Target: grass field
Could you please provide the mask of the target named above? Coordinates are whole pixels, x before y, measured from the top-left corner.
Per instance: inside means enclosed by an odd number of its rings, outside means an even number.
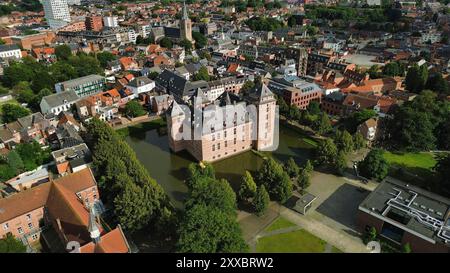
[[[159,118],[154,120],[137,124],[131,126],[116,130],[116,131],[120,136],[125,137],[131,135],[137,134],[144,133],[152,129],[155,129],[166,126],[166,122],[161,118]]]
[[[407,168],[421,168],[431,170],[435,166],[436,162],[435,158],[434,158],[433,154],[429,153],[392,153],[385,150],[384,155],[385,159],[391,164]]]
[[[282,217],[279,217],[269,226],[263,231],[268,232],[281,229],[288,228],[288,227],[295,226],[295,224],[289,221]]]
[[[320,253],[324,252],[327,243],[323,240],[302,229],[292,232],[263,237],[259,239],[256,249],[258,253]]]
[[[396,178],[406,182],[411,183],[417,186],[428,189],[433,191],[433,183],[436,179],[436,175],[433,168],[437,162],[432,153],[394,153],[385,151],[384,154],[385,159],[390,163],[391,167],[389,171],[389,175]]]

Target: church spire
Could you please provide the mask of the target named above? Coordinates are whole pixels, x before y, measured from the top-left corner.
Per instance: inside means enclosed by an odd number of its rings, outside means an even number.
[[[189,18],[188,15],[187,9],[185,1],[183,3],[183,7],[182,11],[183,15],[182,18],[183,20],[187,20]]]
[[[94,212],[94,207],[93,204],[90,208],[89,221],[88,226],[88,230],[90,234],[90,236],[94,243],[97,244],[100,240],[100,231],[96,222],[95,211]]]

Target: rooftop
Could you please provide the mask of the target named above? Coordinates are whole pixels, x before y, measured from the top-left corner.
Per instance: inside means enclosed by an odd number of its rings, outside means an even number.
[[[437,242],[450,243],[450,222],[449,218],[450,214],[450,200],[441,196],[393,178],[388,177],[360,204],[359,209],[365,211],[378,218],[380,218],[404,229],[426,240],[433,242]]]

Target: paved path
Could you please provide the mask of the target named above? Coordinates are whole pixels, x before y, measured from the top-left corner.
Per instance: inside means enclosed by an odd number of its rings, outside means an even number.
[[[280,212],[283,217],[308,231],[309,232],[322,239],[330,244],[347,253],[367,253],[369,252],[366,247],[359,238],[349,236],[349,235],[342,231],[333,229],[322,223],[310,217],[301,215],[296,212],[284,207],[282,207]]]

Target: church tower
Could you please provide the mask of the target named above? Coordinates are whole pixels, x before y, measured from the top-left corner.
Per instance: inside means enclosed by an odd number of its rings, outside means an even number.
[[[192,33],[192,23],[188,16],[187,8],[184,1],[183,6],[182,13],[182,17],[180,21],[180,37],[182,40],[186,39],[192,42],[193,42]]]
[[[89,221],[88,226],[88,230],[90,234],[90,236],[93,242],[97,244],[100,240],[101,233],[96,222],[95,212],[94,210],[94,206],[91,206],[90,208]]]

